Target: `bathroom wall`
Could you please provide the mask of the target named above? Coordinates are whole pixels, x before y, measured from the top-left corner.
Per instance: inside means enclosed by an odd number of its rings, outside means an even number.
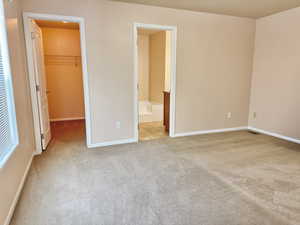
[[[139,84],[139,101],[149,101],[149,59],[150,61],[149,54],[149,35],[143,34],[139,34],[138,37],[138,64]]]
[[[171,33],[170,31],[166,31],[166,35],[165,58],[165,76],[164,91],[170,92],[171,80],[171,73],[170,75],[171,69]]]
[[[84,118],[84,96],[83,91],[82,68],[80,58],[81,54],[80,41],[80,33],[78,29],[72,29],[54,28],[42,27],[44,49],[46,70],[47,84],[49,108],[50,120],[64,120]],[[72,57],[77,56],[79,57]]]
[[[156,104],[162,104],[163,102],[163,94],[165,83],[165,69],[166,61],[165,63],[166,57],[166,33],[165,31],[161,31],[150,35],[150,101]]]

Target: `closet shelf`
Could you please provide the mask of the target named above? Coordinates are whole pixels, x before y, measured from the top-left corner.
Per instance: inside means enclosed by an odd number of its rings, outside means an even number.
[[[81,56],[63,55],[44,55],[45,60],[45,64],[48,65],[70,65],[79,66],[77,65],[81,64]]]

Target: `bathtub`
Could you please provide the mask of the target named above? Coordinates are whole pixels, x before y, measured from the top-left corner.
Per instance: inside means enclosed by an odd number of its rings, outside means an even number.
[[[163,104],[153,103],[152,103],[148,101],[139,101],[139,121],[140,123],[145,122],[163,121]]]

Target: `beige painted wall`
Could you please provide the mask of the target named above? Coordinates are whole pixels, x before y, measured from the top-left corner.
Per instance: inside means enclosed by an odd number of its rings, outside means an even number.
[[[11,4],[4,0],[7,23],[10,55],[13,80],[14,93],[16,108],[17,120],[19,136],[19,145],[4,166],[0,171],[0,224],[4,224],[9,211],[26,168],[32,156],[34,149],[33,124],[31,111],[29,90],[25,64],[24,37],[22,31],[21,13],[18,0],[14,0]]]
[[[139,22],[144,23],[177,26],[178,30],[177,53],[177,81],[176,104],[176,120],[175,133],[243,126],[247,125],[248,117],[250,86],[255,28],[255,21],[251,19],[155,7],[100,0],[89,0],[88,2],[80,0],[22,0],[24,11],[75,16],[83,17],[86,22],[86,34],[90,95],[92,126],[92,143],[132,138],[134,134],[134,112],[133,51],[133,22]],[[228,111],[232,112],[232,118],[227,120],[226,115]],[[121,121],[121,129],[116,128],[116,121]]]
[[[165,31],[161,31],[150,35],[150,80],[149,84],[150,88],[150,101],[153,103],[163,103],[163,95],[165,80],[165,69],[166,61],[165,63],[166,51],[166,35]]]
[[[84,117],[84,98],[83,89],[82,68],[81,63],[78,58],[66,57],[60,58],[52,56],[81,56],[80,41],[80,34],[79,30],[72,29],[52,28],[42,28],[44,49],[46,65],[47,87],[48,91],[49,113],[51,119],[80,118]]]
[[[171,33],[170,31],[166,31],[166,35],[165,58],[165,74],[164,91],[170,92],[171,80]]]
[[[257,20],[256,42],[252,86],[251,103],[249,121],[249,125],[261,129],[294,138],[300,139],[300,77],[299,73],[300,45],[300,31],[299,27],[300,15],[300,8],[297,8]],[[256,118],[252,117],[255,111],[257,115]]]
[[[149,35],[139,34],[138,37],[138,62],[139,82],[139,100],[142,101],[148,101],[149,99]]]
[[[138,57],[139,63],[138,67],[139,71],[139,101],[151,101],[155,103],[163,103],[163,96],[162,92],[165,90],[170,91],[170,59],[171,55],[170,42],[171,41],[170,32],[159,32],[152,34],[138,34]]]

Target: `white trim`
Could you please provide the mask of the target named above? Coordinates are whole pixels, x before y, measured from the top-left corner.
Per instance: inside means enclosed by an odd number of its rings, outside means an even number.
[[[13,215],[15,209],[19,199],[21,193],[25,182],[29,171],[32,163],[33,158],[33,154],[27,165],[24,173],[20,183],[19,185],[14,199],[9,210],[9,212],[5,220],[4,225],[9,225]]]
[[[271,132],[256,128],[249,126],[248,128],[249,130],[264,134],[275,137],[281,139],[292,142],[299,144],[300,144],[300,140],[295,138],[293,138],[279,134]]]
[[[69,118],[56,118],[50,119],[51,122],[66,121],[80,120],[84,120],[86,118],[84,117],[71,117]]]
[[[169,133],[170,137],[174,137],[175,135],[175,122],[176,118],[175,114],[176,106],[176,67],[177,63],[176,61],[177,55],[176,57],[177,41],[177,28],[175,28],[171,34],[171,59],[171,74],[170,79],[171,83],[170,88],[171,92],[170,93],[170,122]]]
[[[87,147],[91,148],[102,147],[115,145],[124,144],[131,143],[135,143],[138,141],[134,138],[130,138],[132,139],[124,139],[113,141],[104,142],[95,144],[92,144]]]
[[[165,30],[171,32],[171,69],[170,74],[171,72],[170,81],[171,82],[170,89],[170,118],[169,137],[175,137],[175,113],[176,105],[175,107],[176,100],[175,102],[176,96],[176,60],[177,38],[177,26],[170,26],[151,24],[137,23],[133,23],[133,40],[134,72],[134,81],[133,85],[134,89],[134,119],[134,140],[137,142],[139,138],[138,127],[139,116],[138,105],[138,88],[137,90],[138,84],[138,53],[137,42],[138,34],[137,29],[140,28],[146,29]]]
[[[56,21],[67,21],[72,22],[79,23],[80,29],[80,33],[81,55],[82,59],[83,81],[84,97],[85,109],[86,121],[85,119],[86,127],[86,138],[87,146],[92,145],[91,138],[91,116],[90,109],[89,88],[88,81],[89,83],[88,75],[87,62],[86,43],[85,22],[82,17],[78,17],[57,15],[43,14],[25,12],[23,13],[25,37],[26,43],[27,57],[28,71],[30,84],[31,96],[32,107],[34,123],[35,138],[36,146],[36,153],[41,154],[42,152],[41,139],[39,123],[39,115],[37,101],[37,97],[35,89],[34,67],[33,65],[32,46],[30,28],[30,19],[38,19]]]
[[[174,137],[180,137],[187,136],[200,135],[204,134],[219,133],[235,131],[246,130],[249,128],[246,126],[245,127],[241,127],[227,128],[221,129],[205,130],[197,131],[181,133],[176,133]]]
[[[182,133],[178,133],[173,137],[181,137],[188,136],[205,134],[218,133],[229,132],[233,131],[248,130],[254,131],[260,133],[278,138],[295,143],[300,144],[300,140],[295,138],[293,138],[279,134],[267,131],[249,126],[250,127],[244,126],[246,127],[241,127],[229,128],[221,129],[207,130],[188,132]]]
[[[138,24],[134,23],[133,30],[133,60],[134,72],[133,87],[134,91],[133,98],[133,110],[134,108],[133,114],[134,118],[133,119],[134,135],[134,139],[137,143],[138,142],[139,136],[138,124],[139,122],[139,116],[138,97],[138,53],[138,49],[137,42],[138,40],[137,25]]]
[[[0,159],[0,171],[3,167],[4,169],[4,167],[6,163],[10,158],[13,154],[15,150],[19,144],[19,140],[17,143],[13,144],[10,148],[10,149],[7,154],[4,155],[4,157]]]

